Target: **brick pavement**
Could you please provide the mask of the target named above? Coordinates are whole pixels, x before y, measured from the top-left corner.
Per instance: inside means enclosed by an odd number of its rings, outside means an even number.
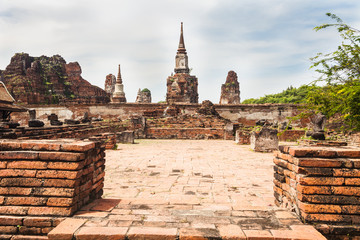
[[[201,140],[140,140],[139,144],[129,145],[119,145],[119,150],[110,150],[106,152],[106,173],[103,199],[86,206],[72,218],[68,218],[49,234],[49,239],[65,239],[65,235],[79,239],[124,239],[161,239],[326,239],[311,226],[304,225],[289,211],[274,206],[273,189],[273,155],[269,153],[256,153],[250,150],[249,146],[236,145],[233,141]]]

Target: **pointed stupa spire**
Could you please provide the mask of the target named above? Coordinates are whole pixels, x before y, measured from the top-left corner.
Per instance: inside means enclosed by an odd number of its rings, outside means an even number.
[[[178,49],[178,53],[186,53],[185,44],[184,44],[183,29],[183,22],[181,22],[181,31],[179,43]]]
[[[122,84],[122,81],[120,69],[120,65],[119,63],[118,69],[118,73],[116,83],[118,84]]]

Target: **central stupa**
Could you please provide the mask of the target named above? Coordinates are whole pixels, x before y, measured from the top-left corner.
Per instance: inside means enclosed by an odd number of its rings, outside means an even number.
[[[198,79],[194,76],[190,76],[190,70],[188,66],[188,58],[185,46],[183,32],[183,23],[181,23],[181,29],[179,45],[175,59],[175,68],[174,70],[175,74],[167,78],[167,90],[166,101],[169,103],[177,102],[188,103],[198,103]]]

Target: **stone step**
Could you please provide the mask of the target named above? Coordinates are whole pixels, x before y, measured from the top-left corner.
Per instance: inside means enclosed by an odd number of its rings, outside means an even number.
[[[268,240],[272,239],[293,240],[326,240],[326,238],[316,231],[312,226],[306,225],[292,225],[289,230],[243,230],[237,225],[231,224],[225,225],[221,225],[216,228],[211,228],[205,223],[197,228],[176,228],[133,226],[129,227],[119,226],[110,227],[88,226],[84,225],[89,219],[84,219],[68,218],[52,231],[48,235],[49,240],[59,240],[74,239],[81,240],[100,239],[104,240],[111,239],[130,239],[128,240],[143,239],[170,240],[171,239],[187,240],[192,239],[212,239],[216,240],[229,239],[259,239]]]

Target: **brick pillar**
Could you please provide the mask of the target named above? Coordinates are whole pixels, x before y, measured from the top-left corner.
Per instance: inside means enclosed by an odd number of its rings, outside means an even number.
[[[53,228],[57,223],[54,219],[58,217],[68,217],[90,201],[101,197],[105,172],[104,148],[101,148],[99,143],[93,142],[78,141],[71,139],[63,139],[59,140],[0,140],[0,220],[0,233],[2,224],[7,226],[4,233],[19,234],[45,234]],[[34,226],[34,220],[39,216],[42,223]]]
[[[356,147],[326,147],[284,146],[280,146],[278,151],[275,152],[274,165],[274,193],[277,205],[294,209],[304,222],[315,224],[319,226],[319,231],[326,235],[335,235],[344,232],[346,228],[351,233],[360,234],[360,148]]]

